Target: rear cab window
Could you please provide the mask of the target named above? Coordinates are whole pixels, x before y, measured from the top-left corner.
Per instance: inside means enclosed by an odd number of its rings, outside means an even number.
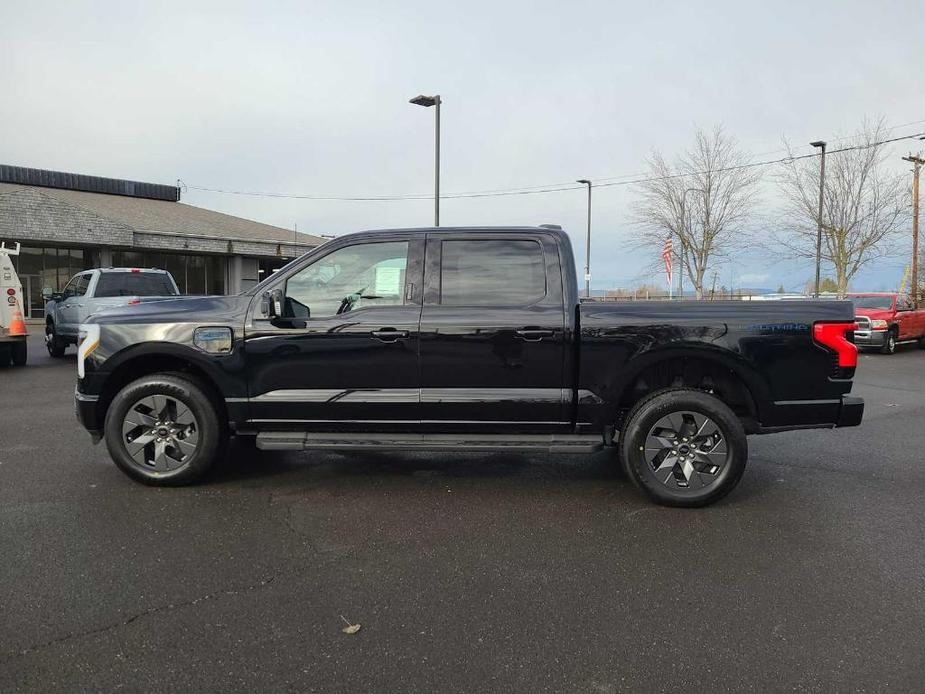
[[[158,296],[176,296],[177,293],[167,273],[141,272],[109,272],[100,274],[96,288],[95,297],[100,298],[126,296],[137,296],[141,297]]]

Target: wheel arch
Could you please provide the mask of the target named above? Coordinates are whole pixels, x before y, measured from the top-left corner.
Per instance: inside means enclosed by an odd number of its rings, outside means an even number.
[[[655,391],[672,387],[683,387],[711,391],[721,400],[731,407],[749,430],[761,420],[761,405],[772,400],[769,387],[748,363],[719,348],[685,346],[681,348],[668,348],[651,351],[631,361],[622,369],[612,385],[614,396],[611,400],[614,419],[619,422],[635,404]]]
[[[202,387],[209,397],[216,409],[217,415],[227,422],[230,416],[219,384],[215,368],[191,349],[180,346],[157,345],[155,349],[141,345],[119,356],[108,375],[100,395],[98,410],[99,422],[104,421],[109,407],[117,393],[129,383],[140,378],[154,374],[172,374],[188,377]]]

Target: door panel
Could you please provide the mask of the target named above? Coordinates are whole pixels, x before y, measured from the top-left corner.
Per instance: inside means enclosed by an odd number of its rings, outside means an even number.
[[[64,299],[57,311],[58,319],[57,329],[60,334],[77,335],[79,325],[84,314],[83,309],[89,283],[91,278],[91,274],[77,274],[69,281],[64,290]]]
[[[423,239],[389,236],[381,242],[361,242],[340,247],[333,246],[330,253],[292,271],[277,286],[287,286],[283,319],[272,319],[261,314],[258,300],[252,308],[252,316],[245,340],[251,415],[253,420],[319,424],[357,422],[417,422],[419,418],[419,386],[418,347],[423,275]],[[396,263],[395,247],[404,246],[403,264]],[[353,264],[369,266],[354,272]],[[385,260],[369,265],[380,254]]]
[[[550,240],[485,233],[462,237],[456,231],[451,238],[437,233],[428,234],[425,277],[425,301],[421,322],[421,410],[424,421],[472,424],[475,428],[498,429],[508,424],[558,424],[568,419],[568,392],[563,391],[565,320],[557,245]]]

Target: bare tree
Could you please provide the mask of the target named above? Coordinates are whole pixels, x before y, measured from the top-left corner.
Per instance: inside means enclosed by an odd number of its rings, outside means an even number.
[[[757,201],[757,189],[761,176],[760,168],[749,166],[749,157],[739,149],[736,141],[717,125],[710,134],[698,129],[693,148],[679,157],[674,170],[659,151],[655,151],[648,160],[649,176],[640,186],[641,195],[634,209],[643,229],[641,245],[659,248],[670,234],[673,238],[676,250],[684,256],[685,271],[694,286],[698,299],[704,296],[704,278],[711,261],[728,256],[730,252],[745,245],[746,222]]]
[[[882,143],[886,135],[882,120],[876,123],[865,122],[849,142],[829,152],[827,156],[823,199],[821,260],[834,268],[835,282],[839,296],[844,296],[851,280],[860,269],[870,262],[894,252],[893,240],[896,234],[904,229],[909,217],[909,198],[908,183],[903,173],[886,171],[884,165],[888,152]],[[818,156],[793,160],[782,167],[778,180],[785,202],[784,213],[785,229],[775,235],[778,243],[794,257],[815,259],[818,221],[818,204],[820,169]],[[795,156],[788,144],[791,158]]]

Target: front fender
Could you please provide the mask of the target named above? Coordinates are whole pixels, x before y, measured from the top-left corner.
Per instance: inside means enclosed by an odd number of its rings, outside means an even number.
[[[199,371],[214,384],[223,397],[246,397],[247,391],[242,329],[231,328],[233,336],[231,352],[223,354],[206,353],[193,345],[193,334],[197,327],[232,327],[218,324],[174,324],[116,325],[102,324],[99,347],[90,355],[85,366],[88,382],[100,383],[116,373],[131,369],[140,373],[151,372],[143,365],[158,360],[164,363],[186,363]],[[84,392],[98,392],[98,387]]]

